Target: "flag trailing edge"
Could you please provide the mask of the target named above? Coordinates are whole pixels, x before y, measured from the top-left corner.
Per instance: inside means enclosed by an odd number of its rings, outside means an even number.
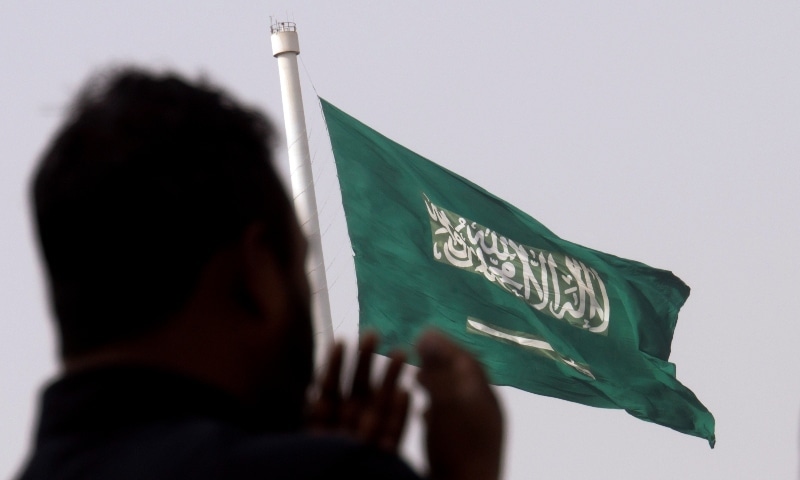
[[[691,391],[676,380],[674,365],[668,361],[679,309],[688,297],[690,289],[672,273],[564,241],[533,218],[475,184],[401,146],[320,98],[333,150],[349,234],[354,254],[360,311],[359,328],[377,330],[383,337],[383,352],[398,347],[408,351],[421,331],[432,326],[444,331],[480,358],[493,383],[597,407],[626,409],[633,416],[714,442],[714,418]]]

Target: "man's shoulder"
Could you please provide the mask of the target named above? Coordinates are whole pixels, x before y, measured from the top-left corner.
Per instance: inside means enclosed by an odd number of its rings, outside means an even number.
[[[232,444],[228,450],[222,466],[225,472],[224,478],[263,478],[254,472],[268,472],[276,478],[288,478],[295,479],[330,478],[331,474],[341,475],[332,478],[345,478],[349,480],[363,478],[402,479],[416,479],[420,478],[396,455],[362,443],[345,436],[301,433],[291,434],[275,434],[249,435]]]
[[[156,480],[163,478],[230,479],[283,478],[290,479],[345,478],[352,480],[361,478],[404,479],[419,479],[417,475],[398,457],[343,436],[300,433],[256,433],[246,432],[223,422],[198,420],[179,423],[153,424],[110,438],[87,438],[73,442],[63,441],[40,445],[20,480],[37,480],[45,478],[105,478],[124,479],[147,478]]]

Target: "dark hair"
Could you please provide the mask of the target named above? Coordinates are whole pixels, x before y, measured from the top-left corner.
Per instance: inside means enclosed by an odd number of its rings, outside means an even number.
[[[62,355],[68,356],[146,333],[161,325],[185,304],[210,256],[238,238],[249,223],[261,219],[276,231],[270,237],[279,260],[289,258],[290,203],[271,163],[270,146],[274,131],[262,113],[237,103],[231,96],[203,81],[192,84],[174,74],[155,74],[129,67],[94,76],[82,90],[63,127],[41,159],[33,181],[33,197],[40,241],[48,271],[53,305],[60,332]]]

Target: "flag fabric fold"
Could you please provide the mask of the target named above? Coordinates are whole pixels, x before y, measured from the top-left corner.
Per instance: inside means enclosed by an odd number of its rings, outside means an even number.
[[[535,219],[473,183],[399,145],[320,98],[333,149],[356,270],[361,330],[376,330],[382,335],[384,352],[397,347],[408,351],[422,330],[433,326],[447,333],[481,359],[493,383],[597,407],[624,409],[635,417],[706,439],[714,447],[714,418],[691,391],[676,380],[674,365],[668,362],[678,311],[689,296],[689,288],[670,272],[593,250],[559,238]]]

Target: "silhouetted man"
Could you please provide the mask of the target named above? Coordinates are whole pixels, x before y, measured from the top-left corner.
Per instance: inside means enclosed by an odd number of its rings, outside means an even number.
[[[263,115],[207,84],[191,84],[178,77],[127,69],[109,72],[89,82],[40,162],[33,181],[35,216],[58,329],[63,372],[44,392],[35,446],[21,479],[129,479],[418,478],[395,454],[406,419],[408,396],[397,384],[404,356],[394,354],[379,385],[370,383],[371,360],[377,339],[365,337],[351,388],[340,391],[342,347],[334,348],[318,397],[309,403],[306,392],[312,379],[313,354],[308,287],[304,272],[305,244],[290,203],[271,164],[272,129]],[[418,379],[428,393],[427,443],[430,477],[437,479],[494,479],[499,475],[502,431],[500,408],[477,361],[439,334],[428,331],[417,345],[422,365]]]

